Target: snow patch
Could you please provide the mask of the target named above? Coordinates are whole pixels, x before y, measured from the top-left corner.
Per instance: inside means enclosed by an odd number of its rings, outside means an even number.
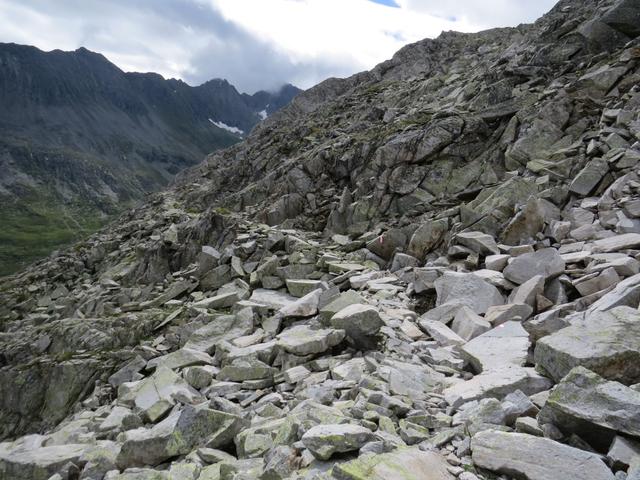
[[[245,132],[237,127],[227,125],[224,122],[218,121],[217,122],[209,118],[209,122],[219,128],[227,131],[231,133],[239,136],[243,136]]]
[[[263,111],[258,112],[258,115],[262,118],[260,119],[264,120],[268,117],[268,113],[267,113],[266,109],[262,110]]]

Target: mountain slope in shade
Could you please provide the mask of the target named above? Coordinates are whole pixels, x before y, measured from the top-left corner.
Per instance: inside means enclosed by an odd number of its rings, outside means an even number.
[[[241,94],[225,80],[215,79],[194,88],[176,79],[166,80],[154,73],[125,73],[101,55],[82,48],[72,52],[43,52],[33,47],[0,43],[0,213],[0,274],[11,272],[21,264],[50,252],[54,248],[100,226],[108,216],[167,184],[177,172],[200,161],[209,152],[235,144],[265,117],[287,103],[300,90],[289,85],[274,93],[261,91],[253,95]]]

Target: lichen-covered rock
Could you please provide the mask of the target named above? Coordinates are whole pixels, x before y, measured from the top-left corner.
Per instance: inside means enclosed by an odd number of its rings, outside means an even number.
[[[342,453],[357,450],[374,437],[370,430],[361,426],[349,424],[344,424],[340,425],[320,425],[310,428],[302,437],[302,442],[313,454],[317,458],[321,460],[327,460],[335,453]]]
[[[540,413],[539,420],[544,423],[551,423],[560,428],[563,432],[574,433],[595,445],[606,449],[617,432],[633,436],[640,436],[640,393],[617,382],[608,381],[584,367],[574,367],[553,390]]]
[[[613,480],[614,476],[599,456],[593,453],[567,446],[549,439],[518,433],[510,433],[494,431],[483,431],[474,436],[471,443],[472,457],[475,464],[482,468],[498,473],[510,475],[516,475],[529,480],[555,480],[560,478],[570,480]]]
[[[539,340],[535,349],[535,362],[545,371],[549,373],[554,380],[559,381],[574,367],[581,366],[589,369],[607,379],[621,382],[627,385],[640,382],[640,314],[637,310],[627,307],[617,307],[607,311],[588,314],[584,320],[580,320],[569,326]]]
[[[412,448],[402,448],[394,452],[363,457],[355,460],[334,465],[332,472],[333,477],[339,480],[454,480],[454,476],[448,471],[449,465],[444,457],[435,452],[427,452]]]
[[[328,329],[324,329],[314,330],[305,325],[290,328],[278,335],[278,344],[287,352],[297,355],[305,355],[321,353],[340,343],[346,335],[344,330]]]
[[[120,453],[117,458],[117,464],[122,468],[149,465],[156,465],[170,458],[189,453],[195,446],[205,446],[213,448],[224,446],[229,444],[245,425],[245,421],[238,416],[210,409],[203,405],[198,406],[187,406],[182,410],[175,410],[164,420],[150,428],[141,428],[125,432]]]

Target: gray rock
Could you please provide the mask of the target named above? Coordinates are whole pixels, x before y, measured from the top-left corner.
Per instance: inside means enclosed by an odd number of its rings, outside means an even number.
[[[320,305],[320,310],[319,310],[321,319],[328,324],[330,320],[337,312],[350,305],[357,304],[366,304],[365,299],[358,293],[352,290],[347,291],[342,293],[325,305]]]
[[[467,247],[479,254],[484,255],[498,255],[500,251],[494,238],[490,235],[480,232],[463,232],[456,235],[455,239],[458,243]]]
[[[486,312],[484,319],[494,326],[498,326],[508,321],[523,321],[529,318],[533,312],[533,308],[529,305],[517,303],[508,303],[508,304],[492,307]]]
[[[597,373],[607,379],[619,381],[625,384],[640,383],[640,311],[627,307],[617,307],[605,312],[596,312],[587,315],[584,320],[577,321],[572,325],[544,338],[540,339],[536,345],[534,356],[536,364],[549,373],[554,380],[559,381],[574,367],[583,366]]]
[[[636,307],[640,302],[640,274],[637,274],[622,281],[611,291],[607,293],[591,305],[587,312],[590,314],[599,311],[606,311],[619,306],[623,306]]]
[[[618,435],[616,435],[608,450],[607,457],[613,466],[613,468],[627,470],[631,464],[639,462],[640,460],[640,442]]]
[[[375,437],[370,430],[362,426],[347,424],[341,424],[339,425],[320,425],[310,428],[302,437],[302,442],[313,454],[317,458],[321,460],[327,460],[335,453],[347,452],[357,450]]]
[[[135,406],[146,419],[153,422],[165,415],[176,403],[176,398],[186,401],[194,402],[202,399],[199,393],[191,387],[180,377],[168,368],[162,366],[157,368],[153,375],[133,385],[125,384],[121,385],[118,391],[119,400],[126,405]]]
[[[323,290],[321,289],[317,289],[310,292],[293,302],[283,307],[279,310],[279,314],[284,318],[305,317],[313,316],[317,313],[320,300]]]
[[[2,443],[0,447],[0,477],[9,480],[47,480],[66,464],[70,463],[77,463],[80,458],[90,446],[81,444],[72,444],[49,446],[38,446],[34,448],[20,447],[12,448],[12,444]]]
[[[253,291],[249,301],[265,305],[275,310],[278,310],[295,302],[298,299],[285,293],[274,290],[261,289],[257,289]]]
[[[490,323],[482,317],[473,312],[469,307],[463,306],[457,312],[452,323],[451,328],[456,334],[466,341],[468,341],[488,331],[492,328]]]
[[[430,221],[420,226],[413,234],[409,242],[407,253],[420,260],[424,259],[425,255],[431,251],[440,244],[448,227],[448,222],[445,218],[440,220]]]
[[[379,257],[385,260],[391,260],[394,253],[398,250],[403,250],[407,243],[407,238],[404,232],[398,229],[390,229],[381,235],[368,242],[366,248]]]
[[[490,255],[485,258],[485,265],[487,269],[492,270],[499,271],[503,271],[505,267],[506,267],[511,256],[506,254],[499,254],[495,255]]]
[[[318,280],[296,279],[287,279],[285,281],[290,294],[295,297],[301,298],[315,290],[321,287],[322,282]]]
[[[377,309],[372,306],[360,304],[354,304],[346,307],[336,313],[331,319],[331,326],[345,331],[347,336],[356,342],[356,344],[367,344],[367,338],[377,333],[384,324]]]
[[[413,256],[398,252],[393,256],[393,259],[391,265],[389,269],[392,272],[396,272],[399,270],[409,267],[416,267],[420,265],[420,263],[418,259]]]
[[[588,162],[586,166],[579,172],[570,185],[570,191],[582,196],[587,196],[596,186],[608,172],[608,164],[605,160],[595,159]]]
[[[140,427],[142,425],[142,421],[139,416],[135,414],[128,408],[120,406],[114,406],[109,414],[100,425],[98,428],[101,431],[116,431],[127,430]]]
[[[525,282],[513,291],[509,297],[507,302],[514,304],[525,304],[531,307],[533,312],[536,306],[536,300],[538,295],[542,295],[544,292],[545,277],[541,275],[536,275]],[[528,316],[526,317],[522,317],[521,320],[526,320]]]
[[[246,423],[240,417],[219,411],[213,410],[201,405],[196,407],[187,405],[182,411],[176,410],[167,418],[151,428],[141,428],[125,432],[122,439],[123,443],[117,462],[121,469],[134,466],[155,465],[175,456],[189,453],[195,446],[204,446],[215,448],[229,444]]]
[[[473,436],[471,445],[473,462],[480,467],[495,472],[523,478],[529,480],[614,480],[613,474],[606,466],[598,455],[561,444],[549,439],[518,433],[510,433],[494,431],[483,431]]]
[[[602,22],[631,38],[634,38],[640,35],[640,7],[636,0],[622,0],[616,4],[614,8],[610,9],[602,18]]]
[[[625,233],[627,234],[618,235],[598,240],[593,243],[594,251],[597,252],[614,252],[629,249],[635,249],[640,247],[640,233]]]
[[[344,330],[328,329],[313,330],[308,325],[301,325],[287,329],[278,335],[278,345],[288,352],[299,356],[321,353],[337,345],[344,339],[346,334]]]
[[[206,353],[201,351],[183,348],[162,356],[157,357],[149,361],[147,364],[147,369],[155,369],[161,366],[173,370],[195,365],[209,365],[213,364],[213,358]]]
[[[140,356],[137,356],[109,377],[108,381],[113,387],[117,387],[123,383],[135,381],[142,379],[143,375],[139,373],[146,365],[147,362]]]
[[[553,278],[563,273],[565,268],[565,263],[555,248],[546,248],[535,252],[522,255],[515,258],[503,271],[505,278],[519,285],[524,283],[534,277],[540,275],[546,279]]]
[[[617,432],[640,437],[640,393],[617,382],[608,381],[583,367],[576,367],[570,371],[552,391],[539,416],[540,423],[552,423],[566,434],[576,433],[596,447],[607,448]]]
[[[401,448],[390,453],[361,456],[354,460],[342,463],[338,463],[333,467],[332,476],[338,480],[453,480],[457,478],[449,472],[450,466],[443,456],[438,453],[430,451],[422,451],[416,448]]]
[[[443,323],[436,320],[432,320],[421,318],[419,322],[420,327],[429,335],[441,346],[464,345],[466,341]]]
[[[480,372],[498,369],[507,366],[524,366],[526,363],[530,344],[528,332],[523,328],[521,323],[511,321],[500,325],[471,340],[460,348],[461,355],[470,362],[476,372]]]
[[[465,403],[487,397],[502,399],[507,395],[519,389],[528,396],[551,388],[553,382],[539,374],[533,368],[527,368],[512,366],[488,371],[475,376],[470,380],[461,382],[447,388],[443,392],[444,400],[453,407],[457,408]]]
[[[496,305],[502,305],[504,302],[504,298],[497,288],[487,282],[472,274],[459,273],[453,272],[447,272],[435,282],[437,296],[436,306],[447,304],[465,305],[478,314],[485,313],[489,307]]]

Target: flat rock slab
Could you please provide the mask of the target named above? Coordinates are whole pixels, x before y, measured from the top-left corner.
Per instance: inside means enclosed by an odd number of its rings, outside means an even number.
[[[214,320],[193,332],[184,347],[190,349],[197,350],[213,354],[216,345],[223,340],[231,340],[249,334],[253,332],[253,315],[243,316],[240,311],[237,315],[220,315],[214,318]]]
[[[287,305],[279,310],[279,314],[285,318],[298,317],[307,317],[317,314],[319,302],[322,293],[322,289],[316,289],[299,298],[294,302]]]
[[[366,302],[362,296],[353,290],[349,290],[340,294],[334,298],[327,304],[320,307],[319,311],[321,319],[328,324],[329,321],[337,312],[350,305],[357,304],[365,304]]]
[[[443,323],[436,320],[422,319],[419,322],[420,327],[436,341],[441,346],[464,345],[466,341],[455,332]]]
[[[370,430],[362,426],[349,424],[339,424],[335,425],[320,425],[310,428],[302,437],[302,442],[311,452],[315,457],[321,460],[327,460],[335,453],[341,453],[358,450],[366,443],[372,440],[374,436]]]
[[[31,448],[20,447],[12,449],[10,444],[0,444],[0,478],[10,480],[47,480],[68,462],[77,463],[79,459],[90,446],[85,444],[71,444]]]
[[[490,235],[477,231],[475,232],[463,232],[456,235],[455,240],[459,243],[482,255],[496,255],[500,253],[498,246],[494,238]]]
[[[583,366],[609,380],[619,381],[627,385],[640,382],[640,312],[630,307],[617,307],[608,311],[587,314],[584,319],[539,340],[534,353],[535,363],[549,373],[557,383],[575,366]]]
[[[295,302],[297,298],[290,295],[289,294],[274,290],[262,289],[255,289],[252,294],[249,301],[265,305],[274,309],[278,310]]]
[[[450,466],[443,456],[435,452],[427,452],[412,448],[407,448],[379,455],[364,456],[349,462],[337,464],[333,467],[332,476],[338,480],[455,480],[455,477],[447,470]]]
[[[477,314],[482,314],[486,312],[489,307],[496,305],[503,305],[504,299],[498,288],[471,273],[445,272],[445,274],[434,282],[437,295],[437,300],[436,305],[452,304],[463,305],[467,306]]]
[[[601,252],[615,252],[620,250],[633,249],[640,247],[640,233],[625,233],[627,234],[618,235],[598,240],[593,243],[594,251]]]
[[[202,399],[198,391],[189,386],[186,381],[171,370],[163,366],[159,366],[156,370],[153,375],[141,381],[130,390],[125,392],[126,384],[121,385],[118,394],[119,399],[126,403],[131,403],[137,407],[149,421],[155,421],[164,415],[176,403],[175,396],[179,396],[183,400],[195,401],[199,399]]]
[[[473,462],[479,467],[495,472],[529,480],[614,480],[614,475],[596,453],[592,453],[564,445],[549,439],[520,433],[511,433],[488,430],[476,434],[472,439],[471,445]]]
[[[555,248],[545,248],[532,253],[527,253],[514,258],[503,271],[505,278],[519,285],[536,276],[541,275],[546,279],[555,277],[563,273],[565,269],[565,262]]]
[[[608,381],[593,372],[582,367],[576,367],[553,389],[539,416],[543,423],[552,423],[568,434],[575,433],[593,445],[606,449],[615,436],[615,431],[633,436],[640,437],[640,392],[616,382]]]
[[[552,388],[552,382],[539,374],[533,369],[514,366],[489,371],[476,376],[470,380],[461,382],[445,389],[443,393],[446,402],[453,407],[457,408],[465,403],[487,397],[502,399],[507,395],[519,389],[528,396]]]
[[[481,372],[500,368],[511,365],[522,366],[526,364],[530,344],[529,335],[520,322],[508,321],[484,333],[468,342],[460,348],[461,355],[470,362],[476,372]]]
[[[377,309],[373,306],[361,304],[354,304],[346,307],[336,313],[330,320],[331,326],[345,331],[347,336],[359,347],[364,348],[368,346],[375,347],[372,336],[376,335],[384,324]]]
[[[195,365],[213,365],[213,358],[205,352],[186,348],[182,348],[166,355],[154,358],[147,363],[147,368],[149,369],[163,366],[172,370]]]
[[[607,293],[591,305],[587,311],[590,313],[597,311],[605,311],[620,306],[625,306],[636,307],[640,302],[640,274],[636,274],[624,280],[616,285],[614,289]]]
[[[303,297],[309,293],[321,287],[322,283],[320,280],[294,279],[287,279],[286,282],[287,288],[290,294],[295,297],[299,298]]]
[[[286,351],[293,354],[302,356],[307,355],[321,353],[337,345],[344,339],[346,334],[344,330],[328,329],[313,330],[308,325],[301,325],[287,329],[278,335],[278,344]]]
[[[182,411],[174,411],[165,419],[151,428],[140,428],[124,432],[122,447],[117,459],[117,463],[120,468],[126,468],[134,466],[156,465],[170,458],[189,453],[195,446],[204,446],[215,448],[229,444],[245,425],[244,421],[238,416],[200,406],[187,405]]]

